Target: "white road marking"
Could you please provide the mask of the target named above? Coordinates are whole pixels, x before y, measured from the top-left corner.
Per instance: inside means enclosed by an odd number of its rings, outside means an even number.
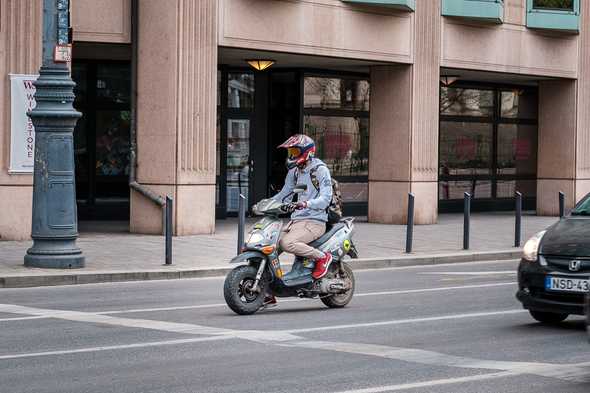
[[[310,332],[360,328],[382,326],[389,326],[394,325],[418,323],[451,320],[486,317],[502,315],[517,314],[526,312],[526,310],[520,309],[511,309],[513,310],[508,310],[485,312],[458,314],[446,315],[431,317],[425,317],[391,320],[387,321],[371,322],[351,324],[325,326],[319,327],[294,329],[286,330],[289,333],[301,333]]]
[[[505,361],[485,360],[468,357],[449,355],[433,351],[409,348],[401,348],[375,344],[321,341],[311,341],[302,340],[276,344],[280,346],[315,349],[378,357],[395,360],[431,366],[464,368],[469,369],[486,369],[502,371],[508,371],[520,374],[530,374],[583,383],[590,382],[590,374],[585,364],[557,364],[534,362]]]
[[[448,275],[453,276],[451,275],[464,276],[476,276],[499,275],[515,275],[518,273],[512,269],[508,271],[491,271],[469,272],[421,272],[416,274],[421,275]]]
[[[0,322],[15,321],[29,320],[38,319],[43,319],[48,317],[42,316],[28,316],[26,317],[20,317],[8,318],[0,319]]]
[[[232,339],[235,337],[227,336],[212,336],[210,337],[204,337],[188,339],[169,340],[165,341],[148,342],[133,344],[128,344],[108,346],[104,346],[67,350],[51,351],[32,353],[11,354],[7,355],[0,355],[0,360],[7,360],[37,357],[51,356],[84,353],[106,351],[112,350],[131,349],[175,345],[222,340]]]
[[[419,265],[403,266],[391,267],[375,269],[354,269],[354,273],[361,272],[376,272],[404,270],[411,270],[428,269],[450,267],[457,267],[459,263],[444,263],[446,264],[426,265]],[[516,265],[518,264],[519,259],[511,259],[507,260],[481,261],[465,262],[461,262],[459,266],[467,266],[482,265],[497,264],[512,263]],[[354,266],[355,262],[348,261]]]
[[[228,329],[210,327],[193,324],[179,323],[154,320],[124,318],[104,315],[100,315],[93,313],[74,311],[66,311],[46,309],[6,304],[0,304],[0,312],[4,312],[40,316],[79,322],[85,322],[110,325],[136,328],[140,328],[163,331],[177,333],[203,335],[221,335],[233,332]]]
[[[476,289],[492,287],[505,286],[511,286],[516,284],[516,282],[499,282],[501,283],[480,284],[446,287],[442,287],[419,289],[402,290],[392,291],[371,292],[358,294],[354,294],[354,297],[374,296],[387,295],[407,294],[416,293],[423,293],[445,291],[468,289]]]
[[[521,374],[510,372],[500,372],[498,373],[483,374],[465,377],[450,378],[419,382],[393,385],[343,391],[337,393],[379,393],[399,391],[407,390],[425,387],[430,387],[444,385],[465,383],[479,381],[516,376]]]
[[[50,316],[54,318],[80,322],[85,322],[197,335],[207,335],[213,337],[203,337],[192,342],[239,338],[264,344],[332,351],[379,357],[383,358],[428,365],[454,367],[473,369],[488,369],[531,374],[576,381],[586,381],[588,374],[586,367],[582,365],[549,364],[545,363],[483,360],[473,358],[449,355],[421,349],[391,347],[383,345],[309,340],[292,333],[326,330],[390,325],[438,320],[469,318],[516,313],[525,310],[511,310],[483,313],[475,313],[369,323],[329,326],[318,328],[299,329],[280,331],[246,330],[241,331],[190,324],[153,320],[122,318],[85,312],[53,310],[7,304],[0,304],[0,312],[5,312],[38,316]],[[188,342],[185,340],[171,340],[165,341],[104,347],[85,348],[70,350],[4,355],[0,359],[9,359],[40,356],[44,356],[134,348],[163,345],[173,345]]]
[[[517,282],[501,282],[499,283],[479,284],[459,286],[453,286],[430,288],[402,290],[381,291],[377,292],[355,293],[354,297],[386,296],[393,295],[419,293],[460,290],[467,289],[476,289],[494,287],[515,285]],[[119,310],[111,310],[90,312],[91,314],[104,315],[150,312],[171,311],[213,308],[222,307],[226,307],[226,303],[216,303],[212,304],[194,305],[150,308]],[[34,319],[51,318],[52,314],[17,318],[10,318],[0,319],[0,322],[6,322],[29,319]],[[305,299],[281,299],[279,303],[302,302],[307,301]]]

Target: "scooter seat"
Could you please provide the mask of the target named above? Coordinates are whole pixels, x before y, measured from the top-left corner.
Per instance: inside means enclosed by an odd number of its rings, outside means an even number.
[[[339,230],[343,228],[347,224],[343,223],[336,223],[326,233],[319,238],[309,243],[309,247],[310,246],[314,248],[317,248],[322,244],[324,243],[331,237]]]

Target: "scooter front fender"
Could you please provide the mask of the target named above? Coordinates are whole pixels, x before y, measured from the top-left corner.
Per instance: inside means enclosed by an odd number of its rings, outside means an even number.
[[[247,251],[240,254],[233,258],[230,262],[232,264],[247,263],[252,259],[256,259],[265,260],[266,258],[266,254],[265,256],[262,252],[256,251]]]

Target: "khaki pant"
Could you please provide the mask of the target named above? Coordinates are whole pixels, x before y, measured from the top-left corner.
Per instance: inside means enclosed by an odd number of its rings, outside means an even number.
[[[280,236],[280,246],[283,251],[299,256],[312,259],[318,259],[324,257],[324,253],[308,245],[311,242],[319,238],[325,233],[326,225],[325,223],[315,220],[299,220],[295,221],[290,221],[283,229]]]

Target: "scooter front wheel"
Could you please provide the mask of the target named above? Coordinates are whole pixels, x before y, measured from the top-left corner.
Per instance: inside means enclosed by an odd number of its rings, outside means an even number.
[[[254,266],[243,265],[237,267],[228,273],[224,283],[224,297],[227,304],[234,312],[240,315],[249,315],[253,314],[261,308],[264,302],[265,293],[264,280],[259,281],[259,291],[255,292],[252,289],[256,280],[257,270]]]

